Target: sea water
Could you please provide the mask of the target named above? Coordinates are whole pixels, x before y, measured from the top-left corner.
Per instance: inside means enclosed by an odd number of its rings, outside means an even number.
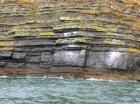
[[[57,78],[37,77],[14,77],[10,78],[5,76],[0,78],[0,104],[140,104],[140,83],[138,82],[128,82],[114,81],[96,80],[92,79],[86,80],[68,80],[61,78]]]

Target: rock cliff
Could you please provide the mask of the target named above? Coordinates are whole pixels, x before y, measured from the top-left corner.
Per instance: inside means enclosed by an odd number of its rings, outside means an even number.
[[[81,70],[88,68],[93,69],[102,70],[109,70],[128,71],[132,72],[140,69],[140,3],[133,0],[68,0],[5,0],[5,2],[1,0],[0,7],[0,67],[7,68],[40,68],[48,70],[57,67],[58,69],[62,67],[65,69],[68,68],[77,68]]]

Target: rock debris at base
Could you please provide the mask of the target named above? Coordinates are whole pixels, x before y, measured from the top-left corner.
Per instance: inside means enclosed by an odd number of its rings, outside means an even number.
[[[73,0],[44,0],[39,4],[33,3],[30,7],[26,7],[19,5],[18,1],[14,0],[7,0],[7,2],[0,5],[0,67],[14,67],[18,68],[31,67],[45,68],[60,67],[77,67],[82,68],[105,69],[132,70],[140,70],[140,9],[140,5],[136,5],[137,11],[137,16],[133,8],[120,9],[120,11],[110,11],[107,2],[97,2],[94,0],[90,0],[86,2],[84,0],[80,2],[74,0],[71,2],[69,2]],[[120,8],[124,1],[116,0],[115,4],[109,4],[116,8]]]

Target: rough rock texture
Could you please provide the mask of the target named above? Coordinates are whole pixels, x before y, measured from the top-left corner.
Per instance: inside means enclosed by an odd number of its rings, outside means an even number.
[[[0,5],[0,67],[28,68],[32,67],[41,68],[46,68],[61,67],[77,67],[81,69],[85,68],[111,70],[117,70],[128,71],[132,72],[140,69],[140,10],[140,3],[138,2],[135,3],[127,1],[119,0],[61,0],[41,0],[41,2],[32,2],[26,3],[15,0],[7,0],[6,2]]]

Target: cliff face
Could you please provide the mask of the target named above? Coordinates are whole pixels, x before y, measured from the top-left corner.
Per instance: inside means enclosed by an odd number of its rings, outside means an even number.
[[[29,68],[33,67],[38,68],[66,67],[76,67],[83,68],[100,69],[131,70],[131,71],[140,69],[140,13],[140,9],[139,2],[132,2],[120,0],[107,0],[103,2],[103,0],[43,0],[39,2],[35,1],[23,0],[15,1],[17,0],[8,0],[5,2],[0,4],[0,67]]]

